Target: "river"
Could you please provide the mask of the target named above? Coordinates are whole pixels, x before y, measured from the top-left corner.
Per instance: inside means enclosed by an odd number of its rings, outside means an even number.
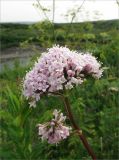
[[[45,50],[41,48],[40,48],[34,51],[35,50],[29,49],[24,49],[18,48],[12,47],[14,48],[10,48],[5,50],[1,52],[0,57],[1,62],[0,65],[0,72],[2,72],[5,68],[6,65],[7,67],[12,69],[14,66],[15,62],[17,62],[18,61],[21,66],[29,65],[27,64],[30,62],[31,58],[35,56],[37,54],[39,56],[41,55],[39,54]]]

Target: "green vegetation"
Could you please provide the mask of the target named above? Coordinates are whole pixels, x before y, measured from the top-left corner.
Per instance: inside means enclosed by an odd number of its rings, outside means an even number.
[[[13,25],[15,30],[10,29],[11,25],[8,27],[9,33],[9,37],[6,33],[4,24],[3,27],[2,39],[4,39],[3,44],[6,44],[3,48],[7,47],[7,37],[10,41],[10,38],[13,44],[15,41],[14,37],[16,35],[17,42],[25,41],[24,44],[28,43],[35,43],[45,48],[52,45],[54,41],[59,44],[66,45],[73,49],[79,49],[85,51],[89,51],[93,53],[93,55],[97,56],[99,60],[103,62],[104,72],[102,79],[94,81],[90,80],[70,92],[70,100],[77,124],[79,124],[93,149],[99,159],[119,159],[118,152],[119,131],[118,128],[119,115],[118,108],[119,79],[118,79],[119,45],[119,34],[118,21],[109,21],[105,22],[85,23],[78,24],[74,24],[71,26],[67,24],[55,24],[55,36],[53,39],[53,30],[51,25],[46,22],[38,24],[34,24],[20,29],[24,34],[24,38],[26,29],[28,34],[24,39],[19,39],[19,34],[16,33],[18,28]],[[70,137],[56,146],[48,144],[40,140],[37,135],[37,124],[46,121],[50,118],[50,114],[54,108],[59,108],[65,112],[63,105],[58,97],[43,97],[36,108],[29,108],[28,102],[24,98],[21,93],[22,87],[22,79],[27,71],[33,64],[36,57],[31,59],[29,66],[24,67],[20,66],[18,62],[16,63],[14,68],[10,70],[7,66],[0,74],[1,87],[0,88],[2,95],[0,99],[1,103],[1,109],[0,113],[1,119],[1,144],[0,157],[5,160],[9,159],[36,160],[75,160],[90,160],[89,156],[78,137],[72,133]],[[14,36],[11,35],[14,31]],[[30,34],[28,30],[32,31]],[[66,123],[69,123],[68,119]]]
[[[112,20],[110,21],[89,22],[82,23],[64,24],[54,24],[54,27],[50,22],[46,21],[41,22],[34,24],[27,25],[25,24],[1,24],[1,30],[0,35],[2,43],[1,49],[5,49],[11,47],[17,46],[17,48],[20,44],[26,44],[24,45],[31,43],[39,46],[44,48],[51,47],[53,43],[54,44],[59,44],[63,45],[64,44],[71,48],[76,49],[88,49],[87,45],[89,45],[91,41],[91,48],[100,43],[107,43],[111,40],[113,35],[119,34],[118,32],[119,28],[119,21],[117,20]]]

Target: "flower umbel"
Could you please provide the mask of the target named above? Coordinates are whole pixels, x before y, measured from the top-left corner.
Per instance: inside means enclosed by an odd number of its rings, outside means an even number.
[[[53,46],[55,47],[49,49],[47,53],[43,53],[42,55],[35,64],[32,70],[27,73],[24,79],[23,92],[24,96],[29,99],[32,99],[30,106],[35,106],[36,102],[40,99],[41,95],[53,92],[56,92],[64,89],[70,89],[72,88],[76,85],[78,85],[82,83],[86,77],[86,75],[90,75],[95,78],[100,78],[102,74],[101,64],[99,63],[95,57],[88,53],[79,53],[75,51],[71,51],[67,48],[65,47]]]
[[[67,138],[68,137],[70,133],[69,133],[71,129],[69,129],[71,128],[63,125],[63,124],[65,121],[66,117],[62,115],[64,114],[62,113],[59,111],[58,111],[55,109],[53,113],[54,117],[51,121],[44,124],[38,124],[38,133],[40,137],[41,135],[42,140],[46,140],[49,142],[47,143],[53,144],[55,143],[56,144],[62,140]]]

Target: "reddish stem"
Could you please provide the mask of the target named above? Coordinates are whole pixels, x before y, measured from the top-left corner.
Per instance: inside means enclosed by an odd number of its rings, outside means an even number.
[[[74,128],[77,132],[83,144],[87,150],[89,154],[92,158],[94,160],[96,160],[96,157],[93,151],[88,143],[88,140],[87,142],[86,138],[82,132],[82,131],[78,125],[77,127],[77,124],[75,122],[71,109],[70,104],[68,98],[69,97],[63,97],[63,99],[66,109],[68,113],[69,118]]]

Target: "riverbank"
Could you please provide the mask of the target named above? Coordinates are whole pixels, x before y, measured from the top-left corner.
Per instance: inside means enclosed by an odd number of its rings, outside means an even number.
[[[20,65],[24,65],[23,66],[28,64],[31,58],[35,56],[36,55],[40,56],[40,53],[45,51],[45,49],[39,47],[35,47],[35,49],[31,48],[24,49],[19,47],[12,47],[7,49],[6,49],[2,51],[1,50],[0,59],[0,70],[1,72],[4,68],[4,66],[7,66],[9,68],[13,68],[15,61],[19,61]]]

